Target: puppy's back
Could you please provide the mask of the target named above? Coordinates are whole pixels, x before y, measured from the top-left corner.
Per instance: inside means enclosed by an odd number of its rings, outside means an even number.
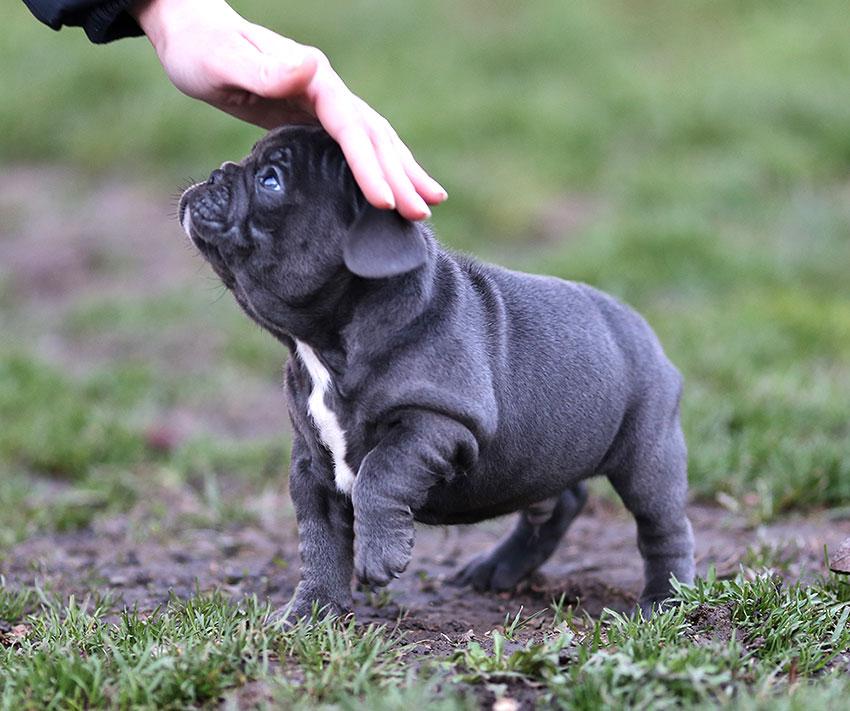
[[[568,437],[578,451],[594,451],[604,446],[604,440],[613,437],[626,412],[648,406],[667,411],[675,409],[681,389],[681,377],[664,352],[651,327],[635,310],[591,286],[550,276],[527,274],[461,257],[458,263],[482,298],[492,333],[499,339],[493,344],[495,379],[500,385],[503,421],[511,421],[527,440],[545,442],[544,437]],[[521,426],[520,421],[531,423],[531,427]]]

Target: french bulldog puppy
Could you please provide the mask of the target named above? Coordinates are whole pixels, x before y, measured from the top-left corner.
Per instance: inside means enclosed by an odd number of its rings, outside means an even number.
[[[309,614],[314,602],[337,613],[350,609],[352,573],[363,583],[381,587],[404,571],[411,558],[415,521],[431,524],[466,524],[519,511],[515,529],[492,550],[471,560],[456,579],[479,590],[508,590],[548,559],[586,500],[585,479],[606,475],[637,522],[638,549],[644,560],[645,584],[639,603],[646,614],[671,594],[671,576],[690,584],[694,571],[692,530],[686,514],[686,448],[679,420],[681,380],[647,323],[631,309],[586,285],[503,269],[443,250],[427,227],[367,205],[337,145],[321,128],[289,127],[270,132],[240,164],[228,163],[182,195],[179,210],[182,227],[248,315],[290,349],[284,384],[293,428],[290,485],[300,535],[301,580],[285,613],[292,619]]]

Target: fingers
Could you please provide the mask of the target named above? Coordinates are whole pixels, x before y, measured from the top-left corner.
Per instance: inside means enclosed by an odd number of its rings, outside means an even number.
[[[418,163],[387,121],[348,89],[319,50],[302,45],[260,26],[246,23],[240,30],[243,43],[229,52],[219,51],[212,60],[226,101],[222,109],[267,129],[288,122],[289,117],[314,114],[325,129],[339,144],[358,184],[369,202],[378,208],[396,209],[406,218],[416,220],[430,217],[429,205],[436,205],[446,199],[446,192]]]
[[[395,208],[407,219],[417,220],[429,218],[431,214],[428,204],[438,204],[446,198],[446,191],[423,170],[386,120],[348,90],[335,74],[330,78],[318,76],[310,85],[317,116],[325,128],[340,145],[357,182],[369,202],[379,208]]]
[[[328,133],[339,143],[355,179],[367,200],[376,207],[383,209],[395,209],[397,205],[394,191],[385,176],[383,167],[379,161],[370,138],[362,125],[355,121],[347,121],[336,131],[324,121],[319,117]]]
[[[415,220],[429,218],[431,214],[428,204],[437,205],[448,197],[446,191],[419,166],[407,146],[403,143],[387,120],[371,108],[361,99],[354,97],[365,123],[386,179],[394,193],[398,211],[406,218]]]
[[[437,205],[447,198],[446,191],[422,169],[385,119],[369,109],[366,113],[360,112],[337,136],[325,126],[340,144],[357,181],[370,203],[378,207],[395,207],[401,215],[408,219],[415,220],[428,219],[432,214],[427,204]],[[377,202],[369,195],[371,186],[379,186],[381,198],[389,191],[392,196],[392,202],[389,206],[381,199]]]
[[[317,117],[325,129],[339,144],[357,182],[368,201],[377,208],[392,209],[396,207],[395,194],[385,176],[370,137],[350,93],[339,78],[334,75],[330,78],[317,78],[310,86],[310,94]]]
[[[448,196],[446,190],[423,169],[418,163],[407,146],[397,139],[404,169],[407,176],[420,196],[430,205],[436,205],[446,200]]]
[[[373,126],[371,138],[372,144],[376,153],[385,178],[393,191],[397,210],[402,215],[408,219],[416,220],[425,219],[431,216],[430,210],[406,172],[394,133],[388,126]]]

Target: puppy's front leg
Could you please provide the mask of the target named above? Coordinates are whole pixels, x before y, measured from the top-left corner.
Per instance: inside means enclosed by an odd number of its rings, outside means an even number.
[[[375,586],[385,585],[403,571],[410,561],[414,535],[413,511],[424,505],[428,491],[436,482],[449,478],[459,469],[470,468],[477,457],[477,444],[471,432],[458,422],[447,417],[426,411],[405,411],[376,447],[363,459],[353,487],[352,496],[354,511],[354,564],[356,577],[363,583]]]
[[[340,614],[351,609],[351,581],[353,565],[353,513],[350,501],[342,494],[328,487],[321,477],[313,474],[310,453],[302,437],[296,432],[293,443],[290,478],[290,492],[294,506],[298,525],[301,566],[301,579],[289,604],[285,609],[287,618],[292,621],[310,615],[314,602],[321,608],[327,607],[329,612]]]

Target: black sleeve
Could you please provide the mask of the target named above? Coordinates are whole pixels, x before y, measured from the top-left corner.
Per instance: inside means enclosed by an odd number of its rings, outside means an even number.
[[[64,26],[78,26],[83,28],[91,41],[95,43],[103,43],[124,37],[143,35],[142,30],[127,11],[133,0],[23,0],[27,6],[37,19],[57,30]]]

